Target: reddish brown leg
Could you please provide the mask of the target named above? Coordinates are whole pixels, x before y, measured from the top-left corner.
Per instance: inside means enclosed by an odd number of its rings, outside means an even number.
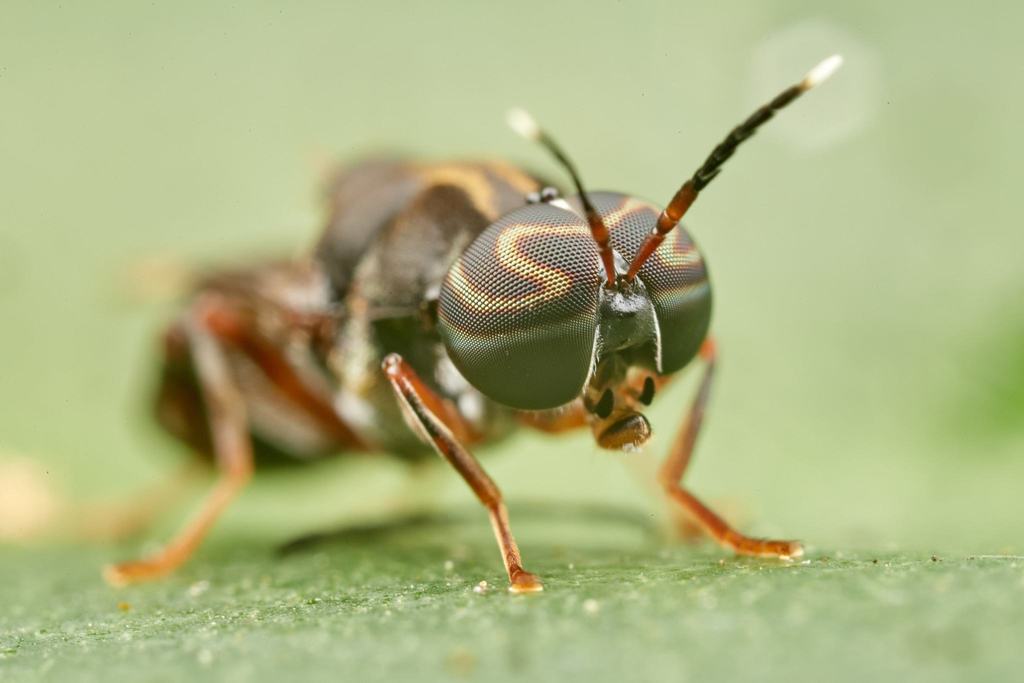
[[[176,472],[165,480],[150,486],[145,490],[128,498],[114,503],[77,505],[68,511],[66,527],[78,538],[100,541],[118,540],[137,535],[149,528],[157,518],[173,506],[179,503],[195,482],[209,471],[208,464],[190,459]]]
[[[224,346],[242,352],[257,365],[280,393],[307,414],[315,418],[322,428],[348,450],[365,448],[356,435],[334,410],[329,396],[307,385],[289,363],[280,347],[263,337],[255,327],[251,316],[237,309],[226,301],[208,307],[203,315],[203,324]]]
[[[800,557],[803,553],[803,547],[799,542],[751,538],[738,532],[697,498],[682,486],[681,481],[691,457],[702,422],[712,383],[716,354],[713,340],[709,339],[701,349],[701,355],[706,363],[706,369],[696,396],[690,409],[687,422],[676,438],[669,455],[659,470],[659,481],[670,498],[679,504],[684,511],[713,539],[722,546],[742,555],[789,558]]]
[[[503,557],[510,583],[509,590],[513,592],[533,592],[543,590],[539,578],[523,569],[519,550],[511,532],[507,512],[500,490],[471,454],[453,436],[453,429],[439,415],[448,414],[450,419],[456,419],[454,411],[446,410],[444,401],[422,382],[409,365],[397,354],[389,354],[381,365],[391,384],[412,428],[444,458],[464,479],[487,510]]]
[[[204,306],[200,305],[184,324],[208,414],[216,459],[220,472],[220,478],[198,514],[161,550],[144,559],[112,565],[105,569],[104,576],[110,584],[117,585],[153,579],[166,575],[184,563],[194,552],[219,516],[249,481],[253,468],[252,449],[247,427],[245,403],[231,376],[223,348],[204,324]]]

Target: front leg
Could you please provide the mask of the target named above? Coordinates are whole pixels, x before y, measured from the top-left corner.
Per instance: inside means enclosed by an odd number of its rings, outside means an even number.
[[[411,426],[424,441],[432,446],[464,479],[488,511],[510,582],[509,590],[516,593],[541,591],[543,587],[537,576],[524,570],[518,548],[510,528],[507,511],[499,489],[470,452],[461,445],[452,431],[468,431],[461,425],[449,425],[441,416],[446,416],[449,421],[461,420],[461,416],[449,408],[441,398],[422,382],[415,372],[398,354],[392,353],[384,359],[382,367]]]
[[[768,540],[749,537],[732,528],[729,524],[682,486],[681,481],[691,457],[702,422],[713,378],[716,354],[713,340],[709,339],[704,343],[700,354],[706,364],[705,372],[685,425],[679,433],[668,456],[660,469],[658,478],[668,497],[680,505],[683,511],[716,542],[738,554],[765,557],[796,558],[803,554],[803,546],[797,541]]]

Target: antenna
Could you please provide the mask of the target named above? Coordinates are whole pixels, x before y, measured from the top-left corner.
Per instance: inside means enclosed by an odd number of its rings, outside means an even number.
[[[614,286],[616,279],[613,252],[609,242],[609,232],[600,215],[590,201],[574,165],[559,145],[541,128],[533,117],[524,109],[516,108],[508,112],[506,118],[508,124],[516,133],[525,138],[539,143],[548,150],[570,175],[582,204],[593,238],[597,244],[607,277],[607,286]]]
[[[800,82],[786,89],[769,102],[758,109],[742,123],[733,129],[689,179],[682,185],[659,216],[656,226],[639,249],[631,264],[625,277],[626,281],[632,281],[646,260],[655,252],[669,232],[673,230],[701,192],[721,171],[722,164],[730,158],[741,143],[754,134],[759,127],[774,117],[775,113],[790,104],[802,94],[828,79],[842,65],[841,55],[833,55],[812,68]]]

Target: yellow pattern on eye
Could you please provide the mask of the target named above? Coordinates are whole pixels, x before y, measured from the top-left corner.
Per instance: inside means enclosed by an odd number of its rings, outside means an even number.
[[[655,252],[653,256],[662,262],[664,266],[676,269],[688,270],[696,267],[703,263],[703,258],[692,242],[681,240],[681,233],[674,238],[666,239]]]
[[[703,260],[700,254],[691,242],[685,242],[675,237],[667,239],[661,244],[652,257],[661,262],[664,267],[686,270],[701,264]],[[646,212],[650,214],[652,227],[656,221],[659,211],[647,202],[633,197],[625,197],[618,206],[602,215],[605,224],[611,230],[619,228],[621,224],[630,214]]]
[[[496,241],[494,253],[498,263],[504,270],[537,285],[537,289],[523,295],[505,295],[483,290],[467,278],[461,258],[449,272],[449,282],[452,292],[462,305],[478,313],[489,313],[515,311],[532,308],[546,301],[558,298],[568,293],[573,284],[572,276],[556,267],[532,260],[522,250],[522,241],[532,238],[550,238],[562,240],[574,236],[590,240],[589,229],[582,225],[551,226],[547,225],[512,224],[502,229]],[[595,247],[595,277],[599,277],[597,268],[599,264]]]
[[[652,206],[645,202],[632,197],[627,197],[613,210],[603,214],[602,217],[606,225],[610,230],[618,227],[621,221],[629,214],[635,211],[640,212],[647,211],[652,212],[655,221],[657,217],[657,212]]]

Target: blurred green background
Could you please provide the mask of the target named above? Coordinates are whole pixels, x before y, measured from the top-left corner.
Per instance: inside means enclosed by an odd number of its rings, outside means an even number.
[[[1020,4],[772,3],[244,3],[4,3],[0,16],[0,463],[39,463],[47,486],[78,500],[112,499],[160,479],[184,454],[147,420],[159,330],[176,305],[142,298],[130,274],[140,261],[235,262],[267,253],[298,253],[315,238],[321,218],[315,189],[328,163],[384,148],[427,158],[500,157],[558,175],[544,156],[505,129],[502,113],[513,104],[529,107],[573,154],[590,187],[628,191],[663,203],[730,127],[828,53],[843,52],[847,63],[834,79],[781,115],[740,152],[687,218],[711,265],[722,363],[711,412],[688,482],[749,530],[805,539],[813,559],[887,556],[895,563],[1023,553],[1024,407],[1024,245],[1017,206],[1024,112]],[[575,569],[598,595],[650,565],[660,565],[669,604],[678,566],[714,570],[720,555],[710,549],[661,551],[618,524],[516,522],[516,501],[606,503],[656,517],[663,511],[645,477],[663,453],[693,389],[692,377],[662,394],[649,412],[657,437],[640,457],[600,452],[585,433],[558,439],[524,433],[487,452],[486,465],[506,491],[528,564],[554,572],[549,548],[594,548]],[[401,464],[366,458],[275,474],[256,483],[222,521],[196,563],[169,583],[128,594],[165,616],[180,608],[173,589],[237,567],[250,580],[292,573],[296,586],[350,566],[345,544],[330,546],[331,562],[282,566],[270,551],[303,532],[385,517],[409,488]],[[98,564],[136,552],[142,545],[1,550],[8,615],[0,605],[0,669],[32,677],[46,659],[90,651],[44,636],[55,623],[93,623],[120,595],[99,584]],[[431,553],[381,539],[365,551],[382,596],[397,582],[422,581],[416,551],[439,564],[453,543],[466,543],[479,571],[445,594],[455,613],[478,578],[502,579],[484,519],[468,518]],[[485,652],[490,632],[516,640],[495,615],[571,622],[565,601],[578,595],[565,585],[539,602],[477,605],[470,630]],[[617,630],[607,623],[579,636],[596,659],[548,649],[515,673],[602,671],[600,647]],[[1024,571],[1003,566],[991,580],[964,576],[950,560],[947,583],[983,586],[991,609],[1021,601]],[[641,670],[727,675],[731,670],[714,656],[687,668],[682,637],[651,654],[634,653]],[[693,639],[711,632],[724,652],[739,634],[769,653],[777,633],[744,630],[738,622],[690,622]],[[836,632],[869,634],[871,621],[843,610],[861,599],[838,578],[834,588]],[[463,483],[444,472],[434,477],[442,510],[471,504]],[[1015,652],[987,644],[953,660],[997,671]],[[173,668],[179,641],[156,625],[149,654]],[[936,608],[930,594],[916,593],[893,618],[913,630],[914,611]],[[427,671],[453,672],[449,642],[425,657]],[[209,672],[202,653],[249,636],[230,631],[187,662]],[[586,574],[610,548],[621,574]],[[416,653],[384,670],[399,677],[416,672]],[[146,538],[164,538],[186,514],[180,509]],[[243,610],[248,591],[239,589],[222,603]],[[727,561],[734,572],[758,573],[760,565]],[[623,602],[622,623],[647,623]],[[347,641],[341,635],[323,645],[337,657]],[[922,586],[912,567],[898,590]],[[421,625],[415,613],[400,615],[411,634]],[[949,600],[968,611],[977,600]],[[211,670],[245,679],[245,670]]]

